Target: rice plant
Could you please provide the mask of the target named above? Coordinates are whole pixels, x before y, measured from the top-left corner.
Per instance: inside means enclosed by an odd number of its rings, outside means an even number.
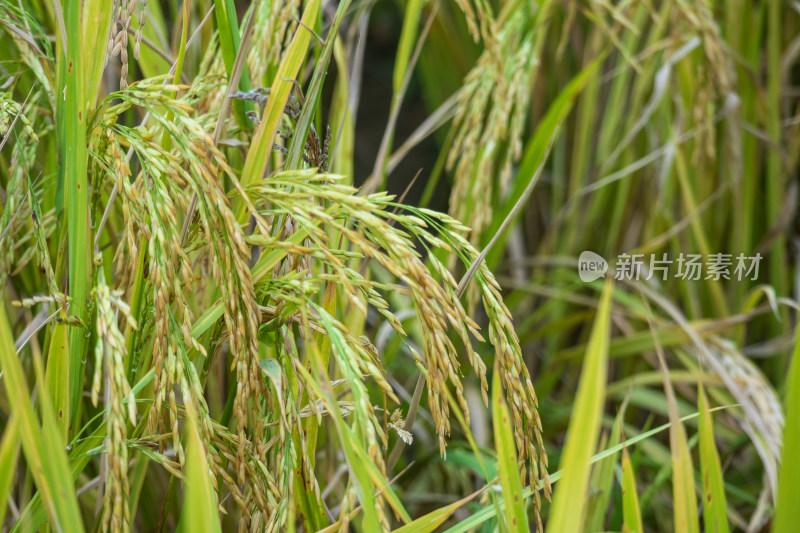
[[[95,0],[0,2],[0,375],[0,528],[4,531],[677,531],[793,531],[800,465],[791,452],[800,442],[796,259],[798,93],[796,87],[800,8],[783,2],[592,1],[197,1]],[[436,147],[425,169],[405,170],[422,145]],[[385,76],[386,98],[373,102],[367,76]],[[374,73],[375,43],[388,36],[394,41]],[[381,117],[358,110],[382,105]]]

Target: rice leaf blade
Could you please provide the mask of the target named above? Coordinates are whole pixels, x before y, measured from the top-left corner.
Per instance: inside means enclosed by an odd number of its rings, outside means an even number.
[[[632,462],[626,448],[623,448],[621,465],[622,471],[622,499],[623,521],[623,531],[633,533],[643,533],[643,529],[636,486],[635,474]]]
[[[500,368],[496,364],[493,378],[492,391],[492,407],[495,447],[497,451],[498,469],[505,508],[505,522],[509,531],[526,532],[530,530],[527,516],[525,499],[522,494],[522,488],[513,431],[511,425],[511,417],[503,395],[499,376]]]
[[[729,529],[726,511],[727,507],[724,483],[720,461],[714,437],[713,421],[702,382],[698,380],[698,409],[701,414],[699,421],[699,439],[701,478],[703,480],[704,532],[727,533]]]
[[[312,125],[312,119],[318,107],[323,85],[327,75],[327,71],[339,31],[339,28],[350,5],[350,0],[340,2],[323,48],[315,67],[307,94],[305,103],[301,112],[293,135],[288,147],[289,151],[285,168],[290,169],[299,168],[302,161],[302,157],[309,131]],[[318,142],[322,143],[325,136],[325,132],[317,132]]]
[[[7,504],[12,487],[16,472],[19,454],[19,438],[16,415],[12,415],[3,433],[2,440],[0,443],[0,524],[4,524],[5,514],[8,506]]]
[[[186,491],[182,516],[185,531],[195,533],[221,533],[221,529],[217,511],[218,503],[203,445],[193,416],[189,416],[187,421],[188,429],[188,442]]]
[[[591,458],[597,444],[605,392],[607,368],[611,307],[614,282],[610,280],[604,284],[596,317],[588,345],[573,412],[569,423],[561,465],[563,472],[562,480],[556,488],[554,495],[546,531],[554,533],[568,533],[580,531],[586,508],[586,497],[589,480]]]
[[[63,448],[49,443],[62,442],[62,437],[56,424],[45,388],[40,388],[40,403],[43,413],[43,424],[39,423],[32,404],[26,378],[14,348],[14,344],[4,307],[0,304],[0,366],[3,372],[3,381],[12,407],[17,418],[19,439],[36,486],[40,492],[53,528],[58,531],[83,531],[83,524]]]
[[[795,530],[798,522],[798,517],[795,503],[797,494],[800,494],[800,457],[796,452],[800,446],[800,334],[800,328],[796,328],[796,339],[787,380],[787,387],[788,391],[785,402],[786,416],[783,445],[783,452],[778,483],[777,505],[773,522],[773,533],[788,533]]]
[[[242,174],[241,182],[243,187],[262,179],[273,150],[273,142],[291,92],[294,86],[295,79],[307,52],[312,35],[308,28],[314,27],[320,7],[321,0],[311,0],[305,8],[301,23],[275,76],[261,122],[257,129],[247,156]],[[241,222],[244,213],[244,205],[240,205],[239,218]]]

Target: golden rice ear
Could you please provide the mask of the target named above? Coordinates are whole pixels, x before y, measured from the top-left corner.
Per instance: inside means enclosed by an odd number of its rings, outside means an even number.
[[[322,137],[310,123],[299,169],[276,173],[244,186],[211,132],[222,130],[206,107],[225,90],[201,75],[190,85],[174,84],[174,74],[127,83],[124,66],[122,88],[102,101],[88,128],[92,135],[88,153],[96,213],[102,213],[95,230],[90,323],[66,314],[59,324],[95,331],[85,342],[93,348],[86,406],[103,421],[104,458],[98,475],[103,484],[101,530],[124,531],[132,526],[128,495],[143,478],[129,479],[131,458],[142,454],[174,478],[183,478],[188,463],[206,467],[224,510],[246,524],[280,530],[289,518],[286,495],[301,489],[309,505],[323,507],[314,462],[319,438],[344,444],[348,464],[369,464],[350,473],[360,486],[356,494],[343,490],[346,504],[369,501],[372,509],[363,511],[368,524],[389,529],[392,515],[403,521],[411,520],[395,493],[386,490],[392,472],[385,459],[393,442],[413,443],[413,429],[400,412],[401,399],[387,371],[387,356],[370,327],[374,320],[407,346],[427,387],[430,415],[440,453],[445,453],[454,412],[470,418],[461,366],[465,359],[476,373],[482,395],[487,395],[486,364],[472,344],[488,342],[461,302],[456,280],[443,261],[420,252],[435,248],[472,261],[479,255],[463,236],[469,230],[450,216],[426,210],[402,209],[388,193],[362,194],[339,176],[327,174],[332,134],[329,126]],[[474,284],[486,293],[489,336],[504,369],[520,369],[518,340],[508,332],[510,322],[493,278],[481,269]],[[536,412],[532,389],[508,371],[501,382],[515,418]],[[127,59],[127,32],[132,2],[116,5],[109,55]],[[21,306],[69,304],[54,270],[48,278],[51,295],[22,297]],[[294,88],[281,117],[288,137],[302,110],[303,94]],[[524,456],[541,442],[535,427],[526,422],[516,428]],[[233,92],[233,97],[263,107],[268,101],[269,89]],[[5,205],[30,210],[34,223],[46,218],[13,190]],[[212,386],[226,388],[223,406],[210,405],[209,375]],[[188,457],[186,430],[193,426],[191,441],[206,458]],[[228,128],[239,140],[223,146],[247,146],[246,133]],[[236,220],[233,204],[241,205],[253,220]],[[47,252],[46,236],[37,235],[38,248],[25,253]],[[143,117],[138,127],[123,120],[127,113]],[[3,211],[3,224],[13,234],[12,215]],[[137,29],[135,55],[142,36]]]
[[[127,530],[131,521],[127,500],[129,491],[128,468],[128,423],[134,427],[138,420],[135,398],[127,378],[126,361],[130,361],[123,333],[119,327],[118,315],[125,317],[127,323],[136,326],[129,307],[121,298],[122,291],[112,291],[106,284],[102,269],[94,293],[97,310],[96,330],[98,339],[95,348],[95,373],[91,392],[93,404],[97,405],[102,380],[105,384],[103,388],[108,434],[108,457],[103,505],[102,530]]]
[[[116,0],[113,5],[113,20],[111,28],[111,32],[108,44],[108,49],[105,60],[107,62],[109,58],[119,57],[121,64],[119,87],[120,90],[124,90],[128,85],[128,33],[130,26],[132,11],[136,4],[136,0]],[[134,47],[134,55],[138,60],[139,44],[141,37],[141,31],[137,29]],[[146,0],[143,0],[139,18],[139,25],[141,26],[145,18]]]
[[[459,298],[456,280],[436,257],[430,255],[427,266],[415,250],[414,241],[454,251],[467,262],[474,262],[480,256],[462,235],[466,228],[450,217],[432,211],[409,208],[406,213],[393,208],[392,199],[383,193],[360,197],[356,189],[310,171],[284,171],[243,189],[254,205],[269,207],[269,213],[285,213],[295,235],[302,234],[307,240],[311,274],[304,274],[304,283],[320,285],[324,279],[315,279],[314,270],[324,265],[327,283],[334,282],[338,292],[358,310],[366,303],[386,317],[401,337],[408,336],[382,296],[387,287],[365,279],[354,269],[348,267],[338,251],[346,243],[362,257],[382,268],[401,283],[403,292],[414,307],[424,353],[418,361],[424,372],[429,401],[429,410],[437,432],[440,450],[444,454],[447,437],[450,433],[451,408],[457,407],[469,422],[469,408],[464,397],[462,380],[459,374],[459,349],[467,350],[469,362],[478,376],[483,396],[488,395],[486,365],[472,347],[473,342],[485,342],[476,323],[467,313]],[[520,449],[520,459],[528,465],[522,476],[547,487],[547,457],[543,445],[537,402],[507,307],[502,300],[497,283],[483,263],[477,270],[474,282],[482,295],[489,326],[489,338],[502,371],[501,382],[513,417],[515,437]],[[324,322],[334,325],[343,342],[335,346],[330,358],[368,375],[392,397],[392,389],[384,382],[382,364],[377,349],[362,350],[373,344],[353,337],[333,317],[325,315]],[[364,415],[366,433],[380,435],[384,431],[373,417],[371,407],[354,407]],[[269,282],[268,294],[289,298],[288,287],[279,290],[274,281]],[[314,312],[302,319],[308,324],[322,324]],[[305,304],[298,294],[291,297],[301,309]],[[342,236],[332,242],[328,234],[333,230]],[[455,390],[455,406],[450,404],[449,389]],[[458,348],[447,332],[452,331],[460,342]],[[283,270],[282,275],[290,275],[292,270]],[[378,461],[378,467],[383,472],[383,461]]]

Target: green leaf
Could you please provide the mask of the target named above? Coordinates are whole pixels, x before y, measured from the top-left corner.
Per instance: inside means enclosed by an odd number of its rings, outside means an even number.
[[[608,280],[603,289],[597,314],[588,345],[577,393],[566,437],[564,450],[560,466],[563,471],[562,480],[556,488],[546,530],[555,533],[565,533],[580,532],[586,508],[586,497],[589,479],[591,457],[596,448],[601,420],[605,395],[610,323],[611,299],[613,288],[613,280]]]
[[[481,489],[464,498],[446,506],[435,510],[403,526],[394,530],[393,533],[432,533],[452,515],[457,510],[483,492],[484,489]]]
[[[427,0],[409,0],[406,4],[404,11],[404,19],[397,51],[393,75],[393,91],[395,95],[399,93],[406,75],[410,58],[416,43],[417,29],[421,12]]]
[[[380,521],[376,509],[377,501],[375,497],[377,491],[382,491],[383,496],[398,516],[406,523],[411,521],[409,516],[386,479],[380,472],[364,446],[360,435],[363,431],[356,422],[352,428],[345,422],[332,391],[329,386],[323,391],[317,385],[317,380],[301,364],[295,368],[306,377],[305,382],[323,401],[335,425],[338,436],[348,464],[363,513],[363,530],[368,531],[381,531]],[[330,316],[322,307],[312,304],[329,336],[333,353],[338,357],[347,380],[353,381],[359,379],[352,370],[346,360],[348,352],[345,340],[339,331],[334,327]],[[320,364],[321,354],[315,353],[312,357],[317,370],[324,380],[328,379],[324,369]],[[355,403],[367,397],[354,386],[351,390]],[[317,345],[311,342],[311,351],[318,352]],[[359,417],[356,411],[354,418]],[[366,425],[368,420],[361,423]]]
[[[62,433],[61,443],[66,444],[68,440],[70,419],[69,414],[70,405],[69,396],[69,372],[70,356],[68,340],[69,328],[62,324],[55,324],[52,329],[52,335],[49,346],[45,378],[53,403],[53,408],[56,414],[58,426]]]
[[[623,448],[621,465],[622,471],[622,499],[623,521],[623,532],[628,533],[643,533],[643,529],[635,479],[635,473],[628,453],[627,448]]]
[[[71,471],[71,479],[73,484],[89,462],[91,458],[102,450],[102,444],[106,436],[106,426],[103,417],[98,415],[101,421],[99,426],[87,437],[79,438],[80,434],[73,439],[69,447],[71,451],[68,459],[68,465]],[[37,492],[30,501],[21,514],[19,519],[12,528],[12,533],[27,532],[40,529],[46,518],[46,511],[41,496],[42,492]],[[132,389],[133,394],[139,394],[154,378],[154,369],[151,368]]]
[[[220,46],[227,74],[230,78],[234,66],[241,42],[241,38],[235,4],[233,0],[214,0],[215,12],[220,42]],[[250,85],[248,74],[246,67],[241,76],[240,83],[244,90],[249,90]],[[258,2],[252,4],[251,9],[258,9]]]
[[[19,451],[19,438],[17,418],[13,413],[5,428],[0,446],[0,524],[4,524],[5,513],[17,466]]]
[[[46,365],[45,378],[54,410],[62,436],[61,442],[65,445],[68,441],[70,414],[70,356],[68,341],[69,328],[57,321],[52,321],[49,326],[51,334]],[[44,229],[39,221],[45,220],[36,195],[33,181],[29,172],[27,176],[30,208],[35,220],[35,233],[38,247],[42,256],[39,260],[48,280],[49,292],[54,296],[58,291],[50,259]],[[50,310],[56,309],[56,305],[51,305]]]
[[[697,504],[694,477],[694,470],[685,429],[679,418],[679,411],[673,388],[668,376],[668,372],[659,348],[657,345],[664,375],[664,384],[669,418],[672,423],[670,427],[670,449],[672,462],[673,500],[674,526],[676,530],[691,533],[699,533],[699,518],[697,512]]]
[[[285,168],[290,169],[295,169],[300,167],[302,160],[302,156],[311,125],[312,118],[317,107],[333,50],[341,23],[350,5],[350,0],[343,0],[339,4],[321,55],[317,60],[316,64],[304,105],[291,140]],[[321,131],[317,133],[320,143],[325,137],[325,133]]]
[[[510,531],[528,532],[530,530],[527,518],[526,505],[522,492],[522,486],[510,414],[501,388],[499,365],[496,364],[493,374],[492,397],[492,409],[495,445],[497,453],[499,475],[504,501],[513,503],[505,506],[505,513],[506,525]]]
[[[39,387],[40,401],[44,423],[40,425],[32,404],[26,378],[14,347],[14,343],[4,307],[0,303],[0,366],[3,372],[3,383],[6,389],[13,416],[17,418],[19,437],[31,474],[44,502],[51,525],[57,531],[83,531],[83,525],[79,508],[63,447],[58,445],[63,439],[56,423],[46,386]],[[38,381],[43,385],[44,377]]]
[[[585,531],[604,531],[605,519],[614,480],[614,470],[618,460],[615,456],[611,456],[593,466],[590,484],[590,490]],[[625,411],[624,404],[618,414],[612,428],[611,436],[607,443],[601,443],[602,447],[614,446],[620,442],[622,423]]]
[[[797,496],[800,492],[800,455],[796,453],[800,446],[800,335],[796,339],[789,372],[786,384],[788,391],[786,399],[786,419],[784,430],[783,451],[778,483],[777,503],[773,523],[773,533],[788,533],[796,531],[800,515],[796,503]],[[795,330],[797,336],[800,331],[799,327]]]
[[[62,54],[62,47],[57,47],[62,64],[59,72],[57,94],[62,95],[65,101],[58,109],[57,126],[59,130],[59,150],[62,164],[59,168],[63,178],[68,231],[69,258],[69,294],[71,298],[70,313],[84,322],[88,323],[88,299],[91,270],[91,243],[89,223],[88,200],[89,186],[87,170],[86,108],[87,92],[84,81],[85,71],[81,25],[81,2],[66,2],[66,58]],[[70,420],[78,420],[77,413],[83,390],[85,359],[85,330],[76,327],[70,329],[69,348],[69,366]]]
[[[282,373],[280,364],[273,358],[259,360],[259,365],[265,375],[269,377],[276,387],[279,387],[282,379]]]
[[[188,434],[188,447],[186,463],[187,473],[185,498],[181,521],[185,531],[193,533],[222,533],[218,513],[218,504],[210,470],[202,442],[193,416],[187,416]]]
[[[708,533],[727,533],[729,529],[726,511],[727,507],[721,465],[715,442],[713,428],[713,420],[708,407],[708,403],[701,380],[698,380],[698,408],[701,414],[699,421],[699,443],[701,474],[703,482],[704,531]]]
[[[447,529],[445,533],[464,533],[472,530],[484,522],[494,517],[500,508],[504,507],[504,502],[500,501],[498,506],[493,505],[485,507],[451,528]],[[591,459],[590,463],[593,464],[619,452],[624,448],[643,441],[670,428],[672,424],[667,423],[660,426],[644,432],[629,439],[624,442],[596,454]],[[526,499],[532,496],[533,490],[537,490],[541,491],[543,488],[541,484],[533,489],[529,486],[523,490],[523,495]],[[551,483],[555,483],[562,478],[563,471],[557,471],[549,476]],[[692,413],[681,418],[680,421],[685,422],[699,417],[699,413]],[[733,407],[733,405],[715,408],[715,410]]]
[[[241,45],[241,38],[234,0],[214,0],[216,18],[222,55],[228,77],[231,78]],[[240,126],[244,127],[247,123],[244,102],[237,99],[232,102],[235,115]],[[239,81],[239,85],[243,91],[247,91],[251,88],[246,61],[244,61]],[[260,4],[256,2],[251,5],[250,9],[257,10]],[[253,12],[252,16],[257,15]]]
[[[98,86],[105,64],[110,26],[113,19],[112,12],[113,2],[109,0],[86,0],[83,4],[83,12],[82,16],[83,28],[82,42],[83,62],[85,70],[85,86],[87,90],[87,95],[96,95]],[[94,100],[89,99],[86,111],[94,109]]]
[[[320,7],[320,0],[311,0],[307,5],[301,21],[274,79],[261,122],[257,129],[249,150],[242,173],[241,184],[245,187],[262,179],[272,152],[274,139],[297,75],[306,55],[312,34],[309,28],[314,27]],[[245,211],[243,203],[239,212],[239,221],[243,218]]]

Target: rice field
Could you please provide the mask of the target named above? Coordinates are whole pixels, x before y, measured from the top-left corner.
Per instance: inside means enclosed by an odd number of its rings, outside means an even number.
[[[25,0],[0,4],[0,531],[378,532],[794,532],[800,517],[793,510],[800,482],[800,345],[798,324],[798,168],[800,149],[800,4],[775,0],[392,0]]]

